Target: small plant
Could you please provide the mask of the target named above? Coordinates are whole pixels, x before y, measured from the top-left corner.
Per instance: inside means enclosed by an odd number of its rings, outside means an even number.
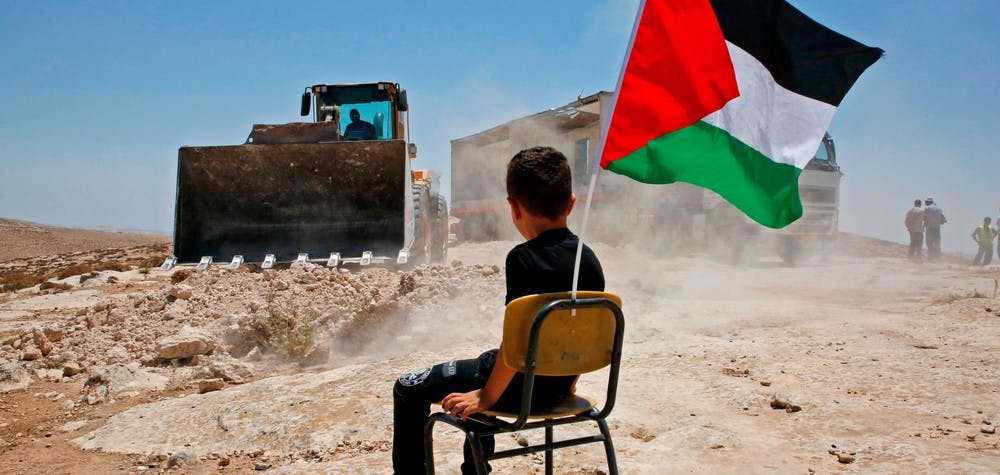
[[[273,301],[273,295],[269,295],[265,309],[250,324],[257,336],[258,343],[276,350],[282,355],[289,358],[301,358],[305,356],[313,349],[320,317],[320,313],[311,309],[303,311],[296,306],[292,306],[286,309],[277,308]]]

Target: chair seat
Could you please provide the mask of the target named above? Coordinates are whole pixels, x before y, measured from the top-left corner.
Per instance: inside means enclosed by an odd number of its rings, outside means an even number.
[[[554,406],[538,412],[533,411],[528,417],[528,419],[550,419],[562,417],[566,417],[580,414],[589,410],[595,406],[595,399],[579,394],[573,394],[568,397]],[[492,417],[516,418],[520,415],[515,412],[508,412],[502,411],[488,410],[483,412],[484,415]]]

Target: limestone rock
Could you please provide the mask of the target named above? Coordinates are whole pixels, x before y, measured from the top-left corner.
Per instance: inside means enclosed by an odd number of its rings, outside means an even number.
[[[59,431],[67,433],[76,431],[85,426],[89,421],[85,419],[83,420],[72,421],[64,424],[58,428]]]
[[[44,336],[51,342],[58,342],[62,340],[65,336],[65,332],[61,329],[54,326],[48,326],[43,329]]]
[[[193,290],[191,286],[186,284],[177,284],[169,289],[168,294],[173,297],[180,300],[186,300],[190,299],[193,295]]]
[[[62,372],[63,376],[69,377],[81,373],[83,370],[79,362],[73,361],[67,361],[63,366]]]
[[[124,364],[132,361],[128,352],[122,345],[117,345],[107,350],[106,355],[108,363],[122,363]]]
[[[211,358],[208,367],[212,374],[216,377],[234,384],[242,384],[253,378],[254,374],[252,365],[238,360],[232,357],[224,355],[216,355]]]
[[[63,371],[59,369],[35,369],[34,371],[36,378],[43,379],[49,381],[57,382],[61,380],[63,373]]]
[[[211,379],[207,379],[198,381],[199,393],[202,394],[213,391],[217,391],[224,388],[224,380],[221,378],[215,378]]]
[[[126,397],[135,395],[145,391],[155,391],[164,389],[168,381],[167,377],[140,368],[138,364],[123,365],[119,364],[93,367],[83,389],[87,394],[86,398],[88,403],[93,404],[117,397]]]
[[[51,342],[46,336],[44,332],[39,328],[34,328],[32,331],[32,339],[42,355],[45,356],[49,355],[53,350],[53,346]]]
[[[786,397],[777,394],[772,397],[770,403],[770,407],[774,409],[784,409],[787,413],[799,412],[802,408],[798,405],[794,404]]]
[[[160,358],[167,359],[180,359],[192,357],[196,355],[209,353],[216,348],[216,344],[214,338],[207,331],[200,329],[195,329],[185,325],[178,334],[164,337],[160,339],[156,342],[156,353]]]
[[[24,347],[22,352],[21,359],[25,361],[33,361],[39,359],[43,356],[41,351],[33,344],[29,344]]]
[[[30,377],[27,371],[22,368],[19,364],[11,362],[0,365],[0,392],[6,392],[19,389],[26,387],[30,384]]]
[[[197,461],[197,457],[191,452],[185,451],[180,451],[170,456],[167,460],[166,467],[169,468],[176,466],[180,466],[189,464]]]

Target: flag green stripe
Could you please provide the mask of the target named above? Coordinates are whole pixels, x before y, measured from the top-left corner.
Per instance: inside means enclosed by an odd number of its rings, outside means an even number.
[[[798,180],[801,170],[792,165],[776,162],[732,136],[723,129],[699,121],[694,125],[659,137],[648,142],[646,146],[610,163],[607,169],[644,183],[664,184],[682,181],[708,188],[716,192],[757,222],[769,227],[778,228],[788,225],[803,214],[798,189]]]

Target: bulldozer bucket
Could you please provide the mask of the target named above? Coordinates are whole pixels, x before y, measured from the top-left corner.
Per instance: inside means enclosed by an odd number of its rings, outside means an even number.
[[[267,254],[274,254],[278,261],[292,261],[301,253],[308,253],[311,258],[324,258],[334,251],[346,256],[359,256],[365,251],[394,258],[404,246],[405,197],[410,193],[405,140],[380,141],[189,147],[182,147],[179,152],[174,238],[175,255],[180,263],[198,262],[201,256],[212,256],[217,262],[241,254],[249,262],[261,262]]]

